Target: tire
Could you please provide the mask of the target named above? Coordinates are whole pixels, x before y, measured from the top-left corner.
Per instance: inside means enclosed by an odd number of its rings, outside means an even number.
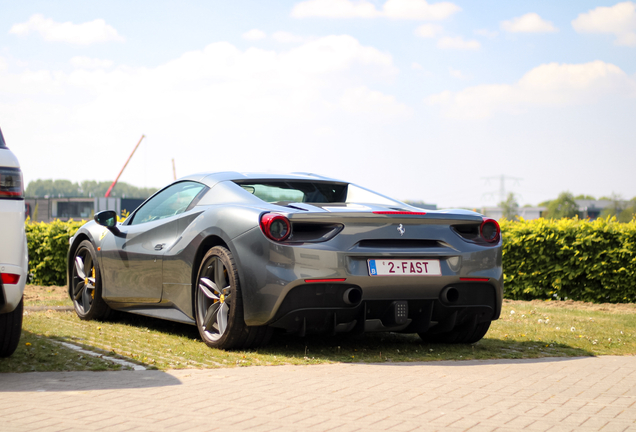
[[[0,357],[9,357],[14,353],[18,345],[21,336],[23,313],[23,298],[14,311],[4,314],[0,314]]]
[[[73,257],[73,265],[70,282],[70,293],[76,313],[81,320],[102,320],[108,317],[111,310],[102,297],[102,286],[101,271],[94,247],[90,241],[85,240],[80,243]]]
[[[241,289],[237,267],[230,251],[223,247],[217,246],[210,249],[203,258],[197,274],[197,286],[193,288],[196,324],[202,339],[209,347],[227,350],[232,349],[246,349],[265,345],[271,336],[272,330],[266,326],[254,327],[246,326],[244,319]]]
[[[424,342],[435,343],[462,344],[472,344],[482,339],[487,332],[491,324],[491,321],[476,323],[472,321],[455,328],[449,332],[433,334],[425,333],[417,333]]]

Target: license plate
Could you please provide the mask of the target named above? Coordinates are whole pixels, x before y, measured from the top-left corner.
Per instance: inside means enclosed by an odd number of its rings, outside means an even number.
[[[395,259],[368,259],[369,274],[372,276],[441,276],[441,270],[439,260],[419,260],[407,259],[403,260]]]

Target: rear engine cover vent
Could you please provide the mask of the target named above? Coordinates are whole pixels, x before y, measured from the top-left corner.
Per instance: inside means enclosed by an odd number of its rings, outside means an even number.
[[[358,243],[358,247],[363,248],[386,249],[416,249],[438,247],[440,246],[439,242],[435,240],[405,239],[379,239],[375,240],[363,240]]]

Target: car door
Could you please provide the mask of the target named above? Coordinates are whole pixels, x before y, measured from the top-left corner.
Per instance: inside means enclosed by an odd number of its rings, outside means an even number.
[[[128,218],[119,228],[119,233],[108,232],[101,245],[103,289],[103,295],[106,300],[129,303],[160,303],[162,292],[162,267],[163,255],[177,239],[179,235],[179,215],[186,210],[205,186],[196,182],[184,181],[170,185],[147,201]]]

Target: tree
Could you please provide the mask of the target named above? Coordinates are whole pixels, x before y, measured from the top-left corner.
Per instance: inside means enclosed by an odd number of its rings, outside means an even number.
[[[627,204],[624,210],[619,214],[618,219],[621,222],[629,222],[634,218],[636,217],[636,197],[633,197]]]
[[[600,217],[617,217],[617,219],[626,208],[624,201],[619,194],[612,193],[611,197],[605,197],[609,202],[610,200],[610,205],[601,211]]]
[[[499,203],[498,206],[502,208],[503,212],[503,217],[509,220],[514,220],[517,215],[519,205],[515,198],[513,193],[511,191],[508,195],[506,200]]]
[[[575,200],[592,200],[592,201],[596,200],[594,196],[581,194],[574,197]]]
[[[30,197],[42,197],[46,196],[53,197],[72,197],[81,196],[78,190],[78,185],[67,180],[38,180],[30,181],[26,189],[26,195]]]
[[[557,199],[553,200],[548,203],[546,212],[542,215],[546,218],[554,219],[575,217],[579,214],[577,205],[571,192],[562,192]]]
[[[26,189],[26,197],[34,197],[103,197],[110,186],[112,182],[108,181],[104,181],[100,182],[92,180],[87,180],[80,183],[73,183],[68,180],[38,180],[30,181]],[[111,197],[146,198],[153,194],[157,190],[154,188],[141,188],[119,181],[111,193]]]

